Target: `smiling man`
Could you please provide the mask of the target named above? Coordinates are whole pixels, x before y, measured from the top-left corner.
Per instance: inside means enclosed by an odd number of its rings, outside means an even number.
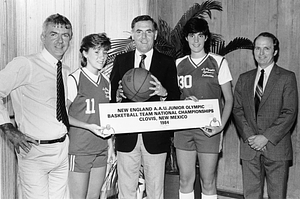
[[[238,132],[241,138],[241,144],[240,157],[242,161],[243,185],[243,190],[245,199],[259,199],[263,198],[264,182],[266,178],[269,199],[281,199],[286,198],[287,184],[289,168],[293,155],[291,139],[292,128],[297,116],[298,108],[298,98],[296,77],[294,73],[280,67],[276,64],[279,54],[279,41],[272,33],[264,32],[255,37],[254,44],[253,54],[258,68],[240,75],[235,88],[234,97],[234,105],[233,112]]]
[[[64,84],[70,68],[60,62],[69,47],[70,41],[72,37],[72,27],[70,21],[65,17],[59,14],[55,14],[48,17],[44,23],[41,38],[44,48],[40,53],[26,56],[15,57],[0,73],[0,127],[6,136],[13,144],[17,153],[20,180],[22,193],[20,193],[23,199],[60,199],[67,198],[68,156],[68,140],[67,133],[68,121],[64,97],[66,85]],[[11,95],[17,126],[17,128],[12,125],[2,99],[9,95]]]
[[[116,135],[116,146],[118,161],[118,175],[119,199],[132,199],[136,198],[136,190],[138,186],[139,170],[143,162],[146,185],[147,199],[163,199],[165,163],[167,152],[170,148],[170,136],[169,132],[159,131],[157,132],[145,132],[126,134],[122,134]],[[110,78],[111,80],[111,92],[112,102],[116,102],[119,86],[119,82],[127,71],[140,65],[141,60],[143,60],[145,69],[150,71],[154,80],[150,89],[153,90],[148,101],[172,100],[179,99],[179,89],[177,85],[177,76],[175,63],[172,58],[160,53],[153,48],[155,40],[157,36],[157,24],[149,15],[143,15],[134,18],[131,25],[132,31],[132,37],[136,45],[136,50],[128,53],[122,54],[116,57]],[[122,102],[128,102],[129,100],[123,97]]]

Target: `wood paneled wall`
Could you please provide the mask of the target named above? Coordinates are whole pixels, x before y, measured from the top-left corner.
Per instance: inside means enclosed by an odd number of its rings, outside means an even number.
[[[300,63],[300,0],[219,0],[223,8],[223,12],[213,11],[212,18],[208,20],[211,31],[222,35],[226,43],[237,37],[246,37],[252,40],[261,32],[266,31],[271,32],[278,37],[280,44],[280,54],[278,64],[283,67],[295,72],[297,77],[298,83],[300,83],[300,73],[299,69]],[[219,162],[218,175],[218,188],[229,191],[242,193],[242,183],[241,168],[239,158],[239,142],[235,128],[232,123],[225,133],[224,148],[222,156]],[[201,4],[204,0],[155,0],[151,6],[154,8],[152,14],[156,17],[160,16],[163,19],[172,27],[174,27],[182,15],[195,3]],[[288,198],[293,199],[300,198],[300,139],[299,118],[292,136],[293,140],[294,156],[293,166],[290,168],[290,172],[288,186]],[[240,74],[251,69],[255,68],[252,56],[252,52],[248,50],[238,50],[225,55],[228,60],[233,77],[233,88]]]
[[[15,29],[15,23],[14,18],[15,14],[14,9],[15,4],[14,0],[9,1],[0,1],[0,11],[1,15],[0,20],[0,26],[3,28],[0,28],[0,70],[3,69],[7,62],[13,58],[16,54],[16,43],[15,39],[16,34]],[[17,192],[16,186],[17,188],[16,181],[16,158],[14,154],[14,150],[12,144],[7,141],[0,130],[0,199],[16,198]],[[5,104],[9,104],[10,100],[5,98]],[[10,109],[11,115],[13,111]]]

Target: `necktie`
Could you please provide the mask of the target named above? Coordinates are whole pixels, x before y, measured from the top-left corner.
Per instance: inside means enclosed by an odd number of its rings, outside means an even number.
[[[62,121],[65,125],[68,129],[69,128],[69,124],[67,112],[66,113],[65,98],[64,87],[62,75],[62,65],[61,61],[58,61],[57,66],[57,102],[56,113],[56,117],[58,121]]]
[[[141,60],[139,64],[139,68],[141,68],[145,69],[145,65],[144,61],[146,57],[146,55],[145,54],[141,54],[143,55],[139,55],[141,56]]]
[[[262,68],[261,72],[260,77],[255,90],[255,95],[254,99],[255,103],[255,109],[256,113],[257,113],[259,105],[260,102],[263,94],[263,85],[264,75],[264,71]]]

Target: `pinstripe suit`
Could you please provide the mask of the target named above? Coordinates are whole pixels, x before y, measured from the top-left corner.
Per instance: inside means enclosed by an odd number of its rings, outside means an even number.
[[[240,75],[235,88],[234,97],[234,106],[233,111],[236,127],[241,139],[240,152],[240,158],[242,159],[243,177],[243,181],[245,198],[262,198],[264,177],[267,176],[268,194],[270,198],[285,198],[287,182],[289,162],[293,156],[291,140],[291,130],[297,117],[298,101],[297,84],[295,74],[292,72],[284,69],[275,64],[271,72],[262,97],[257,114],[256,120],[254,101],[254,83],[257,70],[255,69]],[[264,135],[268,140],[265,151],[258,151],[251,148],[248,143],[248,138],[254,135]],[[272,171],[277,165],[282,165],[281,169],[277,173]],[[248,170],[250,166],[252,169]]]

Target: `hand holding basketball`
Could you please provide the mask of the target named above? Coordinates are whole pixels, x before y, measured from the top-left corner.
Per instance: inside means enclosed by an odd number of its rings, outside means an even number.
[[[150,82],[153,86],[148,89],[155,91],[151,94],[149,95],[151,96],[157,95],[159,96],[163,96],[163,97],[167,96],[167,90],[163,87],[159,81],[155,76],[151,75],[151,76],[154,81],[150,81]]]
[[[126,98],[126,97],[123,92],[122,83],[121,79],[118,83],[119,84],[118,87],[116,94],[116,100],[117,102],[121,102],[122,100],[122,98]]]

